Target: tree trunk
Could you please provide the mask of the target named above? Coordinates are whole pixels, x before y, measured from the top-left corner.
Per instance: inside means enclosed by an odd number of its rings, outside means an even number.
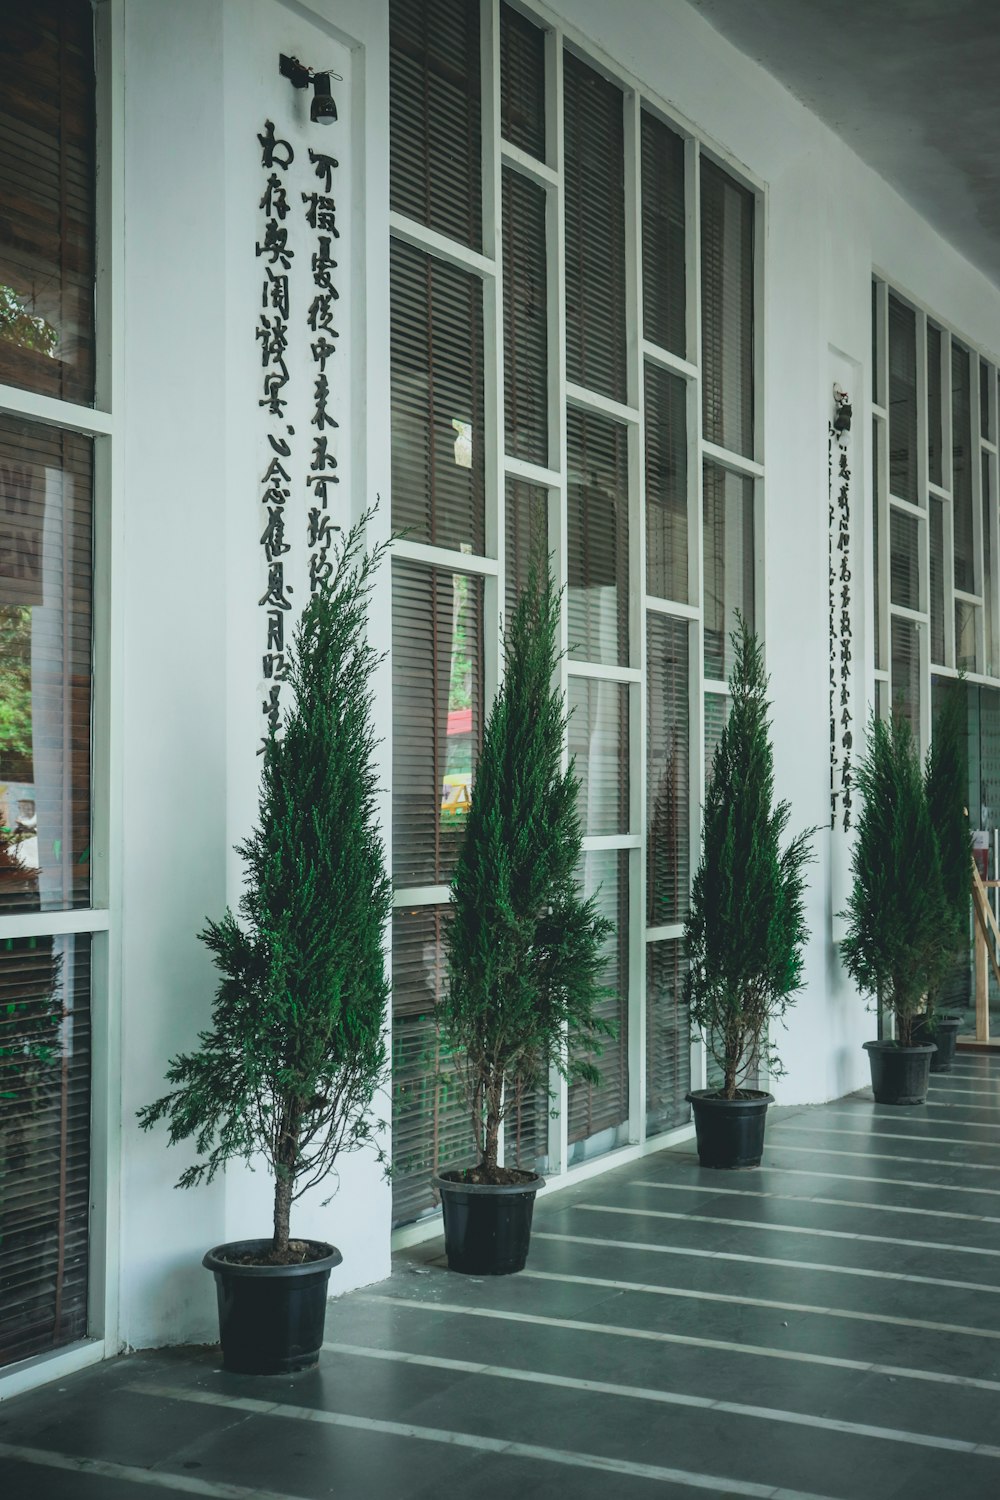
[[[486,1090],[486,1114],[483,1165],[484,1173],[489,1177],[495,1177],[497,1169],[502,1092],[502,1084],[489,1084]]]
[[[295,1100],[293,1105],[283,1114],[275,1155],[274,1229],[272,1247],[274,1259],[285,1259],[288,1255],[290,1210],[295,1179],[295,1168],[298,1154],[301,1113],[299,1101]]]
[[[272,1250],[275,1258],[287,1256],[289,1240],[289,1226],[292,1190],[292,1179],[280,1172],[276,1175],[274,1206],[274,1228]]]

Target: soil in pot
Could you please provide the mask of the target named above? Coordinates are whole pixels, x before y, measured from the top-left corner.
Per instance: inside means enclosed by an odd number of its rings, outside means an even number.
[[[205,1255],[203,1265],[215,1274],[224,1369],[235,1373],[254,1374],[287,1373],[316,1365],[323,1340],[328,1283],[331,1270],[343,1260],[337,1248],[321,1242],[298,1242],[305,1250],[296,1264],[267,1264],[271,1240],[250,1240],[219,1245]]]
[[[544,1184],[544,1179],[534,1173],[502,1169],[513,1180],[500,1184],[475,1181],[476,1169],[443,1172],[432,1180],[441,1197],[448,1269],[464,1274],[479,1275],[503,1275],[516,1273],[524,1267],[528,1252],[535,1194]]]
[[[937,1047],[932,1043],[902,1048],[894,1041],[870,1041],[863,1044],[869,1056],[873,1094],[876,1103],[892,1105],[917,1105],[925,1103],[929,1085],[930,1062]]]
[[[759,1166],[762,1156],[767,1108],[774,1098],[769,1093],[757,1090],[743,1090],[733,1099],[727,1099],[716,1090],[695,1090],[686,1095],[694,1115],[699,1162],[702,1167],[733,1169]]]

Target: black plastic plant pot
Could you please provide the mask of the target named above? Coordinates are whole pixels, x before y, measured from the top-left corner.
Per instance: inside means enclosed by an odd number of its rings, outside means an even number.
[[[730,1100],[720,1096],[717,1090],[696,1090],[685,1095],[693,1109],[699,1162],[702,1167],[728,1169],[758,1167],[762,1157],[767,1109],[774,1097],[765,1091],[744,1091],[743,1097]]]
[[[936,1044],[930,1043],[904,1048],[889,1040],[867,1042],[863,1045],[869,1056],[873,1094],[876,1103],[891,1105],[919,1105],[925,1103],[929,1085],[929,1076],[932,1057],[936,1051]]]
[[[957,1037],[962,1025],[962,1019],[957,1016],[941,1016],[936,1018],[933,1032],[921,1024],[913,1028],[912,1036],[915,1043],[936,1043],[937,1051],[932,1056],[929,1070],[933,1073],[949,1073],[955,1057]]]
[[[461,1181],[461,1171],[434,1175],[433,1182],[441,1197],[447,1258],[449,1270],[471,1275],[494,1276],[511,1274],[523,1270],[528,1252],[535,1194],[544,1184],[544,1179],[535,1173],[525,1182],[506,1185],[471,1184]]]
[[[328,1284],[331,1270],[343,1261],[339,1249],[322,1242],[306,1242],[320,1257],[300,1264],[284,1265],[240,1264],[233,1259],[242,1255],[266,1255],[271,1245],[270,1239],[233,1242],[215,1247],[204,1256],[203,1265],[215,1275],[224,1370],[236,1373],[261,1375],[293,1372],[316,1365],[323,1340]]]

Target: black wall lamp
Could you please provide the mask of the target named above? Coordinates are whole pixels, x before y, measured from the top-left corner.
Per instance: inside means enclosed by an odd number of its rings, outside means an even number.
[[[280,74],[289,79],[295,88],[305,88],[312,84],[314,94],[310,107],[310,118],[313,123],[330,124],[338,119],[336,104],[331,92],[331,79],[342,81],[342,76],[331,71],[317,72],[301,64],[297,58],[281,54],[279,60]]]

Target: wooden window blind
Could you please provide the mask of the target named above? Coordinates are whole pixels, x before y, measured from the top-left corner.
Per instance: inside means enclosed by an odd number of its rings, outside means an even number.
[[[889,559],[890,599],[892,604],[915,610],[920,607],[918,536],[918,520],[894,508],[890,511],[890,555]]]
[[[943,450],[942,445],[943,419],[942,366],[942,337],[941,330],[928,322],[927,329],[927,367],[928,447],[928,470],[930,482],[943,485]]]
[[[945,632],[944,519],[944,502],[931,495],[929,518],[930,535],[929,540],[930,610],[930,646],[932,663],[944,666],[946,649]],[[878,593],[876,585],[876,610],[878,607]],[[876,581],[879,576],[872,568]]]
[[[730,637],[736,626],[736,610],[741,611],[751,630],[755,628],[753,481],[712,463],[705,463],[703,472],[704,636],[704,673],[708,679],[727,680],[731,670],[733,655]]]
[[[32,0],[31,5],[6,6],[0,26],[0,382],[56,398],[92,405],[94,397],[95,180],[95,96],[93,12],[90,0]]]
[[[568,51],[564,63],[566,359],[568,379],[619,401],[627,400],[623,101],[621,92]]]
[[[872,426],[872,536],[873,558],[872,571],[874,590],[874,663],[877,670],[885,669],[886,645],[881,620],[881,551],[883,543],[881,533],[882,463],[885,439],[885,425],[873,417]]]
[[[641,128],[643,337],[684,358],[686,353],[685,141],[655,117],[643,111]]]
[[[916,623],[894,615],[891,620],[891,699],[894,712],[898,710],[909,723],[915,738],[919,744],[920,731],[921,675],[920,645]]]
[[[956,588],[972,593],[976,592],[976,578],[973,509],[972,398],[969,353],[955,340],[951,342],[952,406],[953,500],[954,556],[954,583]]]
[[[703,431],[707,440],[741,454],[752,455],[754,442],[754,401],[753,382],[754,342],[754,196],[714,163],[703,156],[701,164],[701,262]]]
[[[51,1350],[84,1337],[87,1331],[90,1122],[90,937],[80,936],[8,939],[0,942],[0,1366]],[[0,866],[0,885],[7,876]]]
[[[690,799],[689,631],[687,622],[652,613],[647,616],[647,799],[646,804],[647,924],[657,926],[683,921],[688,913],[691,870],[690,853]]]
[[[390,208],[479,251],[482,246],[480,5],[462,0],[390,0]]]
[[[917,469],[916,321],[914,311],[890,294],[888,301],[889,410],[889,486],[891,494],[913,503],[918,503]]]
[[[548,464],[548,351],[546,274],[546,191],[509,168],[502,173],[504,382],[505,449],[508,455],[544,466]]]
[[[688,1009],[684,997],[686,965],[683,955],[683,944],[675,939],[646,944],[646,1095],[647,1135],[654,1135],[680,1126],[688,1121],[690,1112],[685,1097],[691,1086],[690,1056],[691,1032]]]
[[[477,277],[437,260],[407,244],[394,241],[390,253],[391,336],[392,516],[394,527],[407,530],[410,539],[483,554],[485,532],[484,503],[485,481],[484,441],[483,304],[482,283]]]
[[[539,159],[545,159],[545,33],[508,5],[500,4],[501,129],[502,138]]]
[[[505,487],[506,575],[505,598],[505,614],[507,620],[516,603],[517,596],[527,583],[532,560],[541,548],[547,550],[549,493],[546,489],[521,480],[508,478]]]
[[[645,372],[645,447],[647,592],[658,597],[687,603],[689,599],[687,429],[687,386],[683,379],[649,363]]]

